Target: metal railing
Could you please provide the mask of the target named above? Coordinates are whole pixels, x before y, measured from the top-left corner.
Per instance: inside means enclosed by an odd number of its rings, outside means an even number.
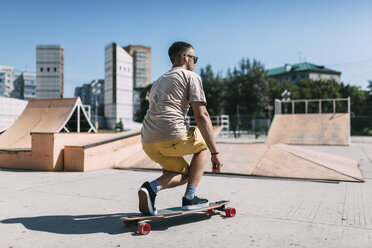
[[[212,123],[213,126],[221,126],[222,128],[219,134],[219,137],[227,137],[229,133],[229,124],[230,124],[228,115],[220,115],[218,116],[210,116]],[[196,126],[196,121],[194,116],[186,116],[186,121],[189,126]]]
[[[275,114],[282,114],[282,103],[286,105],[285,106],[286,110],[287,110],[287,106],[286,104],[290,103],[291,105],[291,114],[295,114],[295,104],[298,103],[305,103],[305,114],[308,114],[309,103],[316,102],[318,102],[319,110],[319,114],[323,113],[322,112],[322,102],[332,102],[333,104],[333,113],[337,113],[336,106],[337,106],[336,102],[347,102],[347,113],[350,113],[350,97],[346,98],[326,99],[314,99],[294,100],[290,100],[282,101],[284,100],[275,99]],[[289,111],[284,111],[287,113]]]

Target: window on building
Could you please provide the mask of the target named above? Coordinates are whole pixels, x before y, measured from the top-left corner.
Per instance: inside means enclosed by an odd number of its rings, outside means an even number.
[[[57,70],[56,66],[54,69],[54,72],[58,71]]]
[[[42,66],[40,69],[41,73],[43,70]]]
[[[47,69],[48,73],[50,70],[49,66]]]

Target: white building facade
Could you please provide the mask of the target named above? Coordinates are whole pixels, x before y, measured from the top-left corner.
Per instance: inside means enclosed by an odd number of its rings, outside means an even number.
[[[14,75],[14,69],[12,66],[8,66],[0,65],[0,96],[3,96],[10,97],[10,94],[13,89]]]
[[[36,73],[34,72],[24,72],[22,73],[23,83],[23,99],[28,100],[32,98],[36,98]]]
[[[36,98],[63,98],[64,78],[64,50],[62,46],[58,45],[38,45],[36,48],[36,79],[37,83],[36,90]]]
[[[28,100],[36,97],[36,72],[22,72],[14,71],[14,68],[11,66],[4,66],[0,65],[0,96],[10,97],[20,99]]]
[[[123,48],[133,57],[133,82],[134,86],[133,97],[133,111],[135,115],[138,110],[140,110],[141,99],[140,98],[141,93],[151,82],[151,48],[146,46],[140,45],[129,45]]]
[[[133,122],[133,58],[126,50],[114,43],[110,43],[105,48],[105,72],[104,95],[104,112],[106,120],[106,127],[109,129],[114,129],[116,124],[121,121],[125,128]]]
[[[23,111],[29,101],[12,98],[6,97],[0,97],[0,133],[12,125],[19,116]]]

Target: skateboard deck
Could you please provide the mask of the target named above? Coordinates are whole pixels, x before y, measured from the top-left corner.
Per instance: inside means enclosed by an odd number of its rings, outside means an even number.
[[[219,201],[215,202],[209,203],[209,205],[201,208],[190,210],[183,210],[182,207],[177,207],[162,209],[158,210],[157,215],[150,215],[136,214],[123,217],[120,218],[123,222],[126,227],[131,227],[137,224],[138,225],[137,229],[140,235],[144,235],[148,234],[151,229],[150,225],[147,223],[139,223],[140,221],[144,221],[153,219],[166,218],[177,216],[184,215],[201,212],[214,212],[217,210],[225,212],[227,217],[234,217],[237,211],[233,208],[227,208],[224,206],[230,203],[230,201]]]

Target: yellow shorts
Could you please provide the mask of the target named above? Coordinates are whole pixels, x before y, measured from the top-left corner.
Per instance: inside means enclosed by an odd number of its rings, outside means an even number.
[[[191,154],[195,154],[207,149],[207,146],[199,130],[195,127],[191,127],[187,133],[181,137],[173,140],[167,141],[148,143],[142,143],[142,147],[145,152],[154,162],[158,163],[162,166],[164,170],[183,174],[188,176],[189,166],[183,157],[183,156]]]

